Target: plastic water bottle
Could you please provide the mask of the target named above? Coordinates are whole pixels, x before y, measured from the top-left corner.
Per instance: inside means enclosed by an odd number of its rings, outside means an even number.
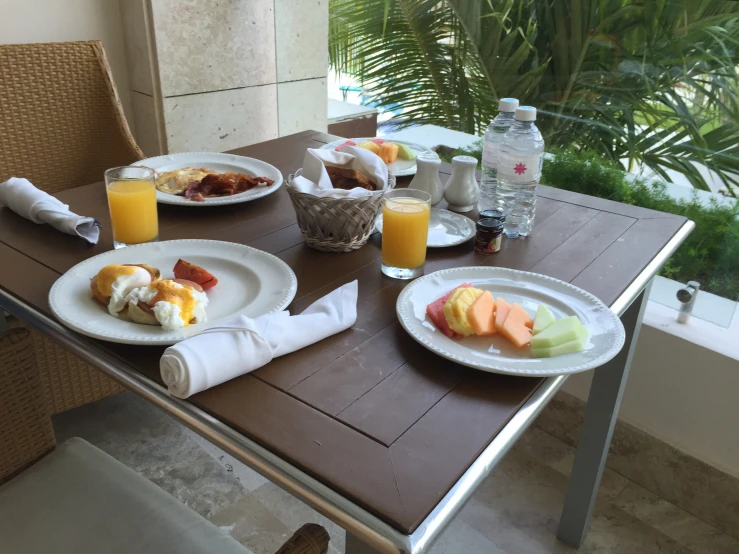
[[[482,178],[480,184],[480,195],[478,205],[479,211],[496,208],[497,168],[499,148],[505,134],[514,122],[514,114],[519,105],[519,100],[512,98],[502,98],[499,103],[499,113],[491,122],[484,135],[484,141],[482,165]]]
[[[504,232],[508,238],[528,237],[532,229],[535,215],[536,195],[537,186],[541,177],[544,147],[544,139],[535,124],[536,116],[536,107],[524,106],[516,110],[514,123],[505,134],[500,149],[498,168],[497,208],[506,214]]]

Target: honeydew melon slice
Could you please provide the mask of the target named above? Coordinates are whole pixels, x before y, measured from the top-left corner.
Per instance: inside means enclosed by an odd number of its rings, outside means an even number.
[[[531,341],[532,348],[550,348],[577,339],[579,328],[582,326],[578,316],[569,316],[558,320],[543,331],[534,336]]]
[[[555,317],[550,310],[545,304],[538,304],[537,310],[534,321],[534,325],[532,331],[533,335],[537,335],[555,322]]]
[[[553,347],[533,348],[532,346],[531,353],[533,358],[548,358],[582,351],[584,349],[588,339],[589,333],[586,327],[578,323],[579,327],[575,330],[576,338]]]
[[[400,143],[396,143],[398,147],[398,151],[397,156],[399,159],[406,160],[412,160],[416,159],[417,155],[414,150],[406,145]]]

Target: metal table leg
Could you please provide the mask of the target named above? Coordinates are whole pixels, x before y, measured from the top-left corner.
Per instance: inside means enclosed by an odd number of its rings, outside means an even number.
[[[359,539],[351,533],[347,531],[346,535],[345,550],[345,554],[378,554],[380,552]]]
[[[595,371],[579,439],[576,454],[557,534],[558,538],[571,546],[579,547],[587,532],[594,507],[612,436],[631,364],[638,340],[642,321],[652,281],[634,301],[621,317],[626,333],[626,341],[622,350],[615,358]]]

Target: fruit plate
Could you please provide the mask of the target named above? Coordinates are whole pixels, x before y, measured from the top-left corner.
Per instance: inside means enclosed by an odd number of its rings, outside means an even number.
[[[389,172],[398,177],[415,175],[417,166],[415,160],[401,160],[399,159],[387,165]],[[359,144],[372,140],[377,137],[365,137],[361,138],[341,139],[324,145],[319,149],[326,149],[333,150],[338,146],[350,140]],[[430,150],[423,146],[415,143],[388,138],[386,142],[392,142],[405,145],[409,147],[418,155],[425,151]]]
[[[234,316],[241,315],[252,317],[279,311],[287,307],[294,297],[297,289],[297,279],[290,267],[281,260],[270,254],[241,244],[208,240],[188,239],[141,244],[107,252],[88,259],[76,265],[59,278],[51,288],[49,301],[53,314],[67,327],[90,337],[116,343],[148,345],[171,345]],[[210,302],[207,308],[208,321],[173,331],[165,331],[159,327],[138,324],[111,316],[106,309],[91,300],[89,280],[103,267],[109,264],[148,264],[160,269],[163,278],[173,278],[172,269],[180,258],[205,268],[218,278],[218,284],[206,292]]]
[[[191,152],[193,153],[178,153],[149,158],[139,161],[130,165],[147,167],[153,169],[158,173],[189,167],[210,169],[219,173],[234,172],[252,176],[259,176],[266,177],[274,181],[273,185],[265,186],[258,186],[248,191],[230,196],[226,196],[205,198],[205,202],[197,202],[174,194],[170,194],[157,190],[156,194],[158,203],[197,207],[205,207],[240,203],[254,200],[276,192],[282,184],[283,178],[279,170],[270,164],[253,158],[223,153]]]
[[[470,240],[474,236],[476,231],[475,222],[464,216],[447,210],[432,208],[430,213],[429,230],[427,241],[427,247],[448,247],[458,245]],[[377,232],[382,233],[383,225],[383,218],[381,212],[375,223]]]
[[[544,275],[498,267],[463,267],[439,271],[417,279],[404,288],[397,301],[396,310],[401,324],[410,335],[421,344],[438,355],[466,366],[489,372],[520,376],[538,377],[577,373],[598,367],[612,359],[623,348],[625,333],[621,321],[610,309],[593,295],[573,285]],[[459,340],[449,338],[436,328],[426,314],[427,305],[463,283],[469,283],[478,288],[491,291],[496,299],[500,296],[510,303],[518,302],[533,318],[538,304],[545,302],[557,319],[575,314],[589,330],[590,336],[584,351],[545,359],[532,359],[528,347],[518,349],[501,336],[483,337],[472,336]]]

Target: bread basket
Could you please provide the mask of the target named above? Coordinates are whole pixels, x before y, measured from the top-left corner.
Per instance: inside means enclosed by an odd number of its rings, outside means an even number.
[[[368,196],[360,198],[335,198],[321,197],[297,191],[292,185],[293,179],[301,174],[302,169],[293,174],[289,175],[286,186],[296,214],[300,230],[306,244],[314,249],[330,252],[349,252],[360,248],[367,242],[374,229],[375,221],[382,206],[382,199],[385,193],[395,187],[396,179],[394,175],[388,173],[388,185],[386,189],[374,192]]]

